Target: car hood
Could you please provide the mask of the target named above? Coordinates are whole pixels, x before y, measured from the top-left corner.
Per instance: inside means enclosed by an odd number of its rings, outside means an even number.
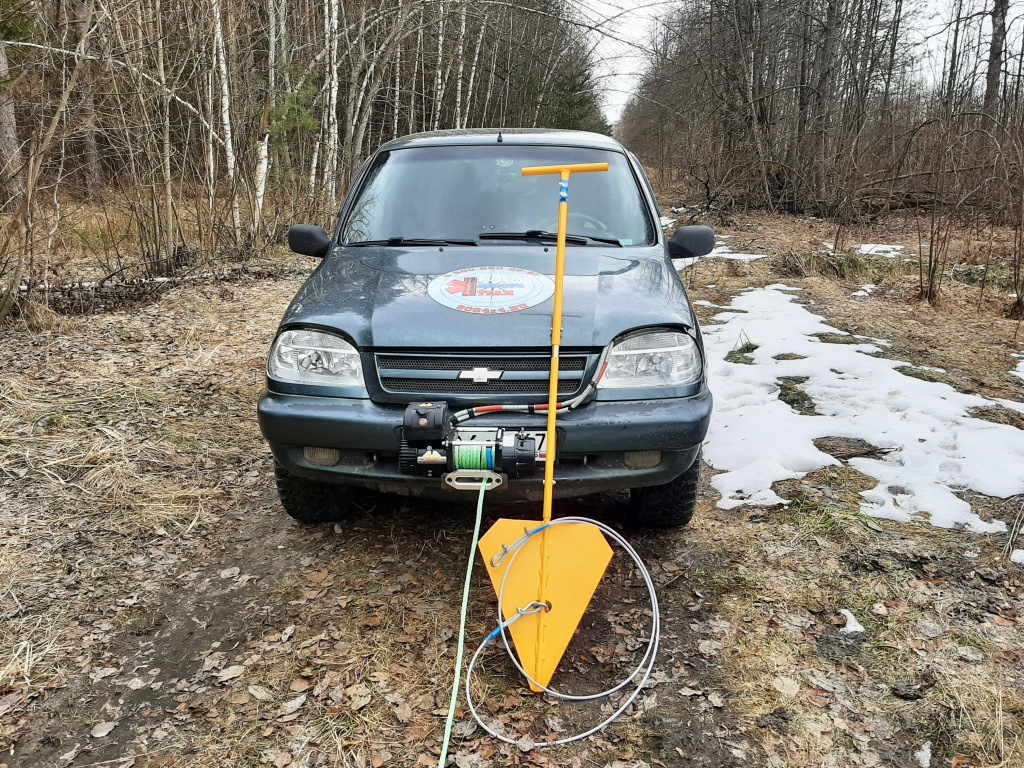
[[[328,256],[300,289],[285,314],[281,327],[304,325],[341,330],[362,348],[540,347],[550,345],[555,248],[542,246],[504,245],[425,247],[378,247],[338,248]],[[562,345],[568,347],[603,347],[623,331],[651,325],[695,325],[685,289],[661,248],[612,248],[576,246],[567,248],[564,294]]]

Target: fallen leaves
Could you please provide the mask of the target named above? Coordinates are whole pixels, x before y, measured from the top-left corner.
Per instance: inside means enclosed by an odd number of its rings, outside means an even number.
[[[718,655],[724,647],[722,642],[711,640],[703,640],[698,645],[698,651],[705,656],[711,656]]]
[[[303,694],[291,700],[281,704],[279,709],[282,716],[286,716],[291,715],[299,710],[307,701],[307,694]]]
[[[789,677],[776,677],[773,681],[773,686],[784,698],[795,698],[799,693],[801,688],[799,682]]]
[[[406,702],[403,702],[395,707],[395,716],[398,721],[403,724],[407,724],[412,721],[413,711],[410,705]]]
[[[118,724],[116,721],[108,721],[106,722],[102,722],[93,727],[89,735],[94,738],[102,738],[108,735]]]
[[[468,739],[477,731],[478,727],[474,719],[459,720],[453,726],[452,732],[454,736],[461,739]]]
[[[327,585],[331,576],[328,570],[324,569],[310,572],[306,575],[306,579],[314,584],[323,585]]]
[[[220,671],[216,674],[217,680],[222,683],[229,681],[241,676],[245,671],[245,666],[239,664],[230,666]]]
[[[103,679],[117,674],[120,670],[115,667],[96,667],[90,674],[90,678],[93,682],[97,682]]]
[[[273,700],[274,696],[269,690],[262,686],[258,685],[248,685],[247,692],[257,700],[263,702],[267,702]]]
[[[346,689],[345,694],[349,697],[350,701],[349,707],[353,712],[361,710],[369,704],[372,698],[370,689],[364,684],[357,684]]]

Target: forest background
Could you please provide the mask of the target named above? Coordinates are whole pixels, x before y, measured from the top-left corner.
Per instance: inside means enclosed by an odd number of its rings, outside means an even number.
[[[836,252],[844,247],[843,227],[905,209],[921,212],[921,299],[939,301],[952,228],[971,231],[974,261],[1005,272],[1012,318],[1024,315],[1024,184],[1024,8],[1007,0],[679,0],[613,4],[541,0],[145,0],[138,2],[102,0],[3,0],[0,11],[0,319],[30,302],[83,312],[125,295],[136,281],[237,269],[269,245],[279,245],[290,222],[328,222],[363,158],[383,141],[412,132],[442,128],[539,126],[612,132],[602,110],[602,73],[624,65],[600,61],[602,39],[636,51],[646,66],[614,129],[694,221],[740,209],[764,209],[832,219],[837,223]],[[636,21],[639,10],[661,16],[647,32]]]

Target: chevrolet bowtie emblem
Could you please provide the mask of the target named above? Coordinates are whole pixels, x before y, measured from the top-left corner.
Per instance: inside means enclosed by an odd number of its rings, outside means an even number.
[[[459,379],[471,379],[475,383],[487,383],[492,380],[496,379],[500,379],[505,371],[493,371],[485,367],[479,367],[460,372]]]

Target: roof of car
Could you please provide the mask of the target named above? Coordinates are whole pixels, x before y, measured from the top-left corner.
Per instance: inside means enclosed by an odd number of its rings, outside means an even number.
[[[380,149],[388,150],[421,146],[477,145],[498,142],[500,137],[501,143],[514,144],[570,146],[606,149],[623,151],[622,146],[614,139],[606,135],[583,131],[525,128],[478,128],[445,130],[416,133],[395,139],[384,144]]]

